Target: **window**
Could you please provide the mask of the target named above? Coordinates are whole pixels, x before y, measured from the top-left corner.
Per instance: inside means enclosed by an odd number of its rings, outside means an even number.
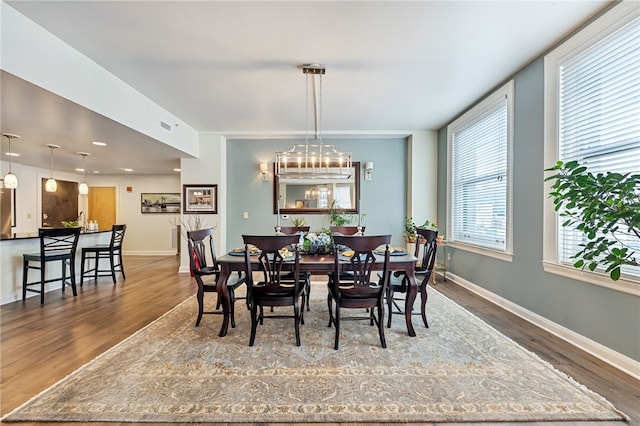
[[[638,4],[634,2],[623,2],[545,57],[545,120],[546,134],[545,149],[546,165],[551,166],[558,160],[567,161],[576,160],[593,172],[640,173],[640,21]],[[572,268],[574,261],[571,256],[580,250],[579,244],[585,242],[583,234],[574,229],[561,226],[556,214],[546,206],[545,217],[545,261]],[[640,280],[640,271],[633,267],[622,268],[623,275],[632,280]],[[631,235],[621,236],[632,245],[637,245],[640,253],[640,241]]]
[[[473,247],[479,248],[482,253],[499,256],[511,253],[511,209],[510,205],[511,181],[512,111],[513,83],[509,82],[448,126],[449,180],[449,191],[451,203],[449,210],[450,223],[449,238],[453,244],[473,250]]]

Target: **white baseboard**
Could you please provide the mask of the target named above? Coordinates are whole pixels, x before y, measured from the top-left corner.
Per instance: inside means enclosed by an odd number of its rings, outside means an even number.
[[[550,320],[524,308],[506,299],[454,274],[447,272],[446,279],[455,283],[527,321],[536,326],[541,328],[562,339],[576,347],[594,356],[612,366],[637,379],[640,379],[640,362],[626,356]]]

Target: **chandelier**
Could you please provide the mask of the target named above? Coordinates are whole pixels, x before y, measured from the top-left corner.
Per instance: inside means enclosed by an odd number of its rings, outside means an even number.
[[[323,66],[315,64],[302,65],[302,70],[306,77],[305,82],[306,89],[305,94],[305,104],[306,114],[305,121],[306,133],[305,144],[294,144],[290,150],[275,152],[275,174],[281,177],[294,178],[324,178],[347,179],[351,177],[352,171],[351,153],[338,151],[333,144],[325,144],[322,139],[322,76],[327,72]],[[315,124],[315,141],[309,143],[309,83],[311,79],[313,87],[313,100]]]

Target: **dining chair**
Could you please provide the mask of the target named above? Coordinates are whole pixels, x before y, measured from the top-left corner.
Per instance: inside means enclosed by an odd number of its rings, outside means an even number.
[[[334,350],[339,348],[340,327],[341,321],[352,320],[369,320],[371,325],[377,324],[382,347],[386,349],[386,342],[384,334],[384,297],[388,281],[389,255],[389,245],[392,235],[361,236],[346,236],[334,235],[334,243],[348,249],[343,251],[334,250],[334,269],[329,278],[328,287],[328,293],[329,327],[335,326]],[[383,266],[381,278],[374,282],[371,276],[374,265],[378,260],[373,251],[383,245],[385,246]],[[341,311],[341,309],[366,308],[369,315],[363,316],[343,316]],[[344,272],[351,272],[350,276],[346,279]],[[335,301],[335,309],[332,307]]]
[[[329,228],[333,236],[334,235],[355,235],[358,231],[358,227],[356,226],[330,226]],[[366,227],[365,226],[361,226],[361,232],[364,233]]]
[[[287,235],[303,235],[309,232],[311,226],[285,226],[280,228],[280,233]],[[300,273],[301,277],[305,280],[306,304],[306,310],[310,312],[310,302],[311,280],[311,273],[302,271]],[[291,272],[287,274],[283,274],[283,279],[293,279]]]
[[[310,232],[309,231],[311,226],[282,226],[278,228],[280,228],[280,232],[287,235],[291,235]],[[277,231],[278,226],[274,227]]]
[[[196,281],[198,287],[196,296],[198,304],[198,313],[195,326],[199,326],[204,314],[223,314],[220,299],[216,300],[216,307],[214,311],[204,311],[204,294],[208,292],[218,292],[217,283],[220,273],[214,245],[214,228],[189,231],[187,233],[188,252],[190,261],[190,268]],[[227,284],[230,300],[230,318],[231,326],[235,328],[235,301],[241,299],[246,299],[246,297],[236,297],[236,291],[245,281],[241,274],[236,277],[230,277]]]
[[[419,288],[421,299],[421,308],[420,313],[422,317],[425,327],[429,328],[426,315],[427,291],[427,287],[430,280],[436,259],[437,241],[438,232],[436,230],[417,228],[417,232],[418,236],[414,253],[415,257],[419,259],[416,265],[415,272],[415,281],[420,283]],[[406,295],[409,289],[409,280],[405,272],[397,272],[390,275],[386,296],[389,314],[387,326],[391,328],[392,314],[405,314],[400,304],[404,302]],[[404,293],[405,297],[396,297],[396,293]],[[419,312],[412,312],[416,316]]]
[[[243,235],[243,240],[245,244],[245,270],[251,314],[251,330],[249,346],[254,345],[258,323],[262,325],[265,318],[294,318],[296,345],[300,347],[300,324],[304,324],[304,314],[305,298],[305,279],[300,275],[299,266],[300,257],[298,245],[299,236],[295,235]],[[254,281],[252,259],[248,249],[251,244],[261,250],[255,261],[259,265],[255,272],[262,272],[262,279]],[[284,315],[278,312],[271,314],[265,315],[264,307],[286,307],[293,306],[293,315]],[[283,274],[292,274],[293,279],[283,279]],[[293,251],[289,251],[288,247],[293,247]]]
[[[40,228],[38,232],[40,241],[40,251],[36,253],[23,254],[23,277],[22,300],[26,300],[26,292],[31,292],[40,293],[40,303],[44,305],[45,284],[52,282],[61,281],[62,285],[62,292],[64,292],[69,278],[74,298],[77,294],[75,272],[75,257],[80,231],[79,227],[72,228]],[[61,275],[53,277],[47,278],[46,268],[47,262],[60,262],[61,266]],[[37,281],[28,282],[28,273],[30,269],[40,270],[40,279]],[[37,285],[41,286],[39,290],[28,287]],[[69,274],[67,279],[67,267],[69,267]]]
[[[120,271],[123,279],[126,279],[123,263],[122,254],[122,246],[126,230],[126,225],[112,225],[110,244],[98,244],[81,248],[81,265],[80,286],[82,287],[85,276],[93,277],[96,282],[99,276],[111,276],[114,284],[116,283],[116,273]],[[109,262],[109,269],[100,269],[100,259],[107,259]],[[86,261],[93,261],[93,268],[85,269]]]

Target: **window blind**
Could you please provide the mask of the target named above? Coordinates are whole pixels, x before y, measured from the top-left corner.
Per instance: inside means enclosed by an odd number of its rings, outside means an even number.
[[[559,160],[566,161],[577,160],[595,174],[599,172],[640,173],[640,18],[636,18],[610,35],[560,63],[559,70]],[[559,261],[573,265],[572,256],[580,250],[579,245],[586,242],[583,233],[573,228],[559,227],[558,244]],[[620,238],[640,252],[640,241],[630,234],[621,233]],[[640,277],[640,268],[622,267],[622,273]]]
[[[454,128],[451,136],[452,146],[451,154],[452,174],[452,235],[454,240],[502,251],[506,251],[507,188],[508,105],[506,96],[487,107],[473,118]]]

